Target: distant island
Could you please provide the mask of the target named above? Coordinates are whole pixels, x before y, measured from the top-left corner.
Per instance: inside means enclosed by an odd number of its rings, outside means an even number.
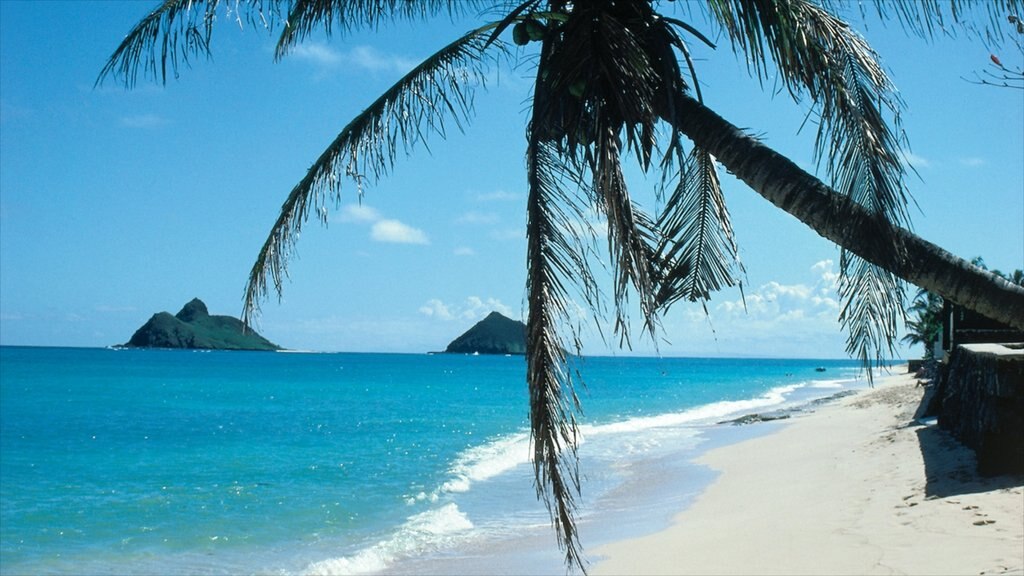
[[[234,317],[218,315],[210,315],[206,306],[200,299],[196,298],[189,302],[175,315],[165,312],[156,313],[141,327],[136,331],[129,341],[120,346],[126,348],[165,348],[231,350],[277,351],[282,349],[261,336]]]
[[[497,312],[491,312],[488,316],[476,324],[463,334],[451,342],[446,349],[444,353],[467,354],[509,354],[524,355],[526,351],[526,325],[521,322],[508,318]]]

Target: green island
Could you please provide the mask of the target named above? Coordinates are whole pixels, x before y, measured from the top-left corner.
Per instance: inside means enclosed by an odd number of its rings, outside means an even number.
[[[444,353],[463,354],[505,354],[524,355],[526,351],[526,325],[522,322],[511,319],[497,312],[491,312],[487,317],[480,321],[448,345]]]
[[[155,314],[142,326],[136,331],[128,342],[120,346],[124,348],[170,348],[195,349],[273,351],[283,349],[266,339],[234,317],[222,315],[210,315],[206,305],[199,298],[194,298],[183,307],[175,316],[165,311]]]

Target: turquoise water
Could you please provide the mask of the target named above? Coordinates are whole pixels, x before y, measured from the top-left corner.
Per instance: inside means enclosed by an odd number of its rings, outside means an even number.
[[[357,354],[310,354],[0,347],[0,573],[220,574],[263,573],[474,572],[487,567],[467,559],[515,550],[524,570],[563,573],[545,509],[535,498],[529,456],[525,362],[523,357]],[[588,388],[579,392],[584,406],[581,470],[584,480],[581,519],[585,544],[632,530],[643,531],[675,510],[664,499],[697,492],[711,478],[708,472],[680,463],[722,428],[713,424],[729,415],[768,410],[863,386],[853,361],[587,358],[580,367]],[[640,477],[647,483],[642,491],[630,488]]]

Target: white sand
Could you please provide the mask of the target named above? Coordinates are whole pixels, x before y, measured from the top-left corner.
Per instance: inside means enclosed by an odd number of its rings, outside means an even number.
[[[974,473],[974,455],[935,426],[924,427],[912,421],[923,391],[908,374],[881,378],[876,388],[819,408],[815,413],[795,417],[779,432],[708,452],[698,461],[722,472],[718,479],[665,531],[636,539],[617,542],[590,551],[592,574],[1024,574],[1024,489],[1019,478],[978,478]]]

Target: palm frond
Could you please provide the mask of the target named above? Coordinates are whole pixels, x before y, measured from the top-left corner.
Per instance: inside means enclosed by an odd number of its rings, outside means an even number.
[[[584,188],[597,212],[608,222],[608,253],[612,266],[615,320],[613,325],[621,345],[629,346],[629,298],[634,292],[638,297],[646,331],[653,336],[657,322],[656,289],[651,279],[653,247],[657,240],[653,221],[631,201],[622,166],[623,152],[632,151],[643,169],[649,168],[656,143],[657,109],[664,106],[681,82],[677,59],[671,48],[680,41],[670,26],[654,18],[644,3],[626,4],[611,10],[597,2],[574,8],[552,43],[547,70],[559,70],[559,74],[543,78],[534,106],[539,112],[537,125],[547,128],[542,136],[557,143],[564,157],[582,174],[587,174],[589,182]]]
[[[345,127],[308,170],[304,178],[292,189],[251,270],[244,298],[243,319],[248,322],[258,312],[259,302],[267,296],[269,278],[280,297],[287,264],[303,224],[313,210],[325,224],[328,201],[340,202],[342,185],[346,178],[354,183],[361,198],[364,184],[374,182],[389,171],[400,151],[410,152],[413,146],[424,141],[429,132],[445,136],[446,122],[453,122],[461,130],[471,115],[474,84],[484,85],[485,77],[484,42],[493,24],[469,32],[425,60],[396,83]]]
[[[344,32],[362,28],[374,29],[387,22],[397,20],[427,19],[445,12],[452,16],[468,13],[493,4],[482,0],[296,0],[287,15],[286,24],[277,44],[274,58],[281,58],[292,47],[313,33],[331,34],[336,26]]]
[[[589,161],[595,205],[606,219],[608,226],[608,249],[612,264],[614,283],[613,297],[615,316],[614,332],[620,337],[620,345],[629,346],[628,298],[631,290],[635,291],[639,299],[646,329],[653,341],[657,309],[654,285],[650,276],[650,263],[655,242],[653,222],[641,211],[631,201],[621,163],[618,135],[610,128],[604,128],[600,133]]]
[[[583,220],[583,215],[562,185],[558,176],[565,167],[554,144],[532,136],[527,156],[528,183],[529,187],[527,236],[528,246],[527,294],[529,306],[527,325],[527,378],[530,400],[531,433],[536,490],[551,514],[559,546],[564,550],[567,567],[585,570],[576,524],[576,499],[580,492],[577,449],[579,432],[575,414],[581,410],[575,390],[576,377],[568,365],[569,350],[560,334],[564,326],[570,323],[571,291],[575,285],[592,308],[596,297],[596,286],[580,244],[575,223]],[[577,338],[574,352],[580,351]]]
[[[1010,15],[1021,15],[1024,11],[1024,0],[876,0],[873,4],[878,15],[884,20],[896,19],[905,29],[920,36],[930,38],[944,34],[952,34],[959,30],[992,41],[998,41],[1003,39],[1006,19]],[[866,10],[865,6],[861,4],[861,11]]]
[[[818,161],[824,163],[836,190],[862,205],[875,215],[899,226],[909,226],[908,204],[910,199],[904,184],[905,169],[901,158],[900,113],[902,105],[891,82],[867,43],[844,22],[806,0],[787,0],[766,4],[741,0],[714,2],[720,21],[735,45],[751,53],[756,72],[764,78],[770,61],[774,63],[784,84],[796,99],[806,91],[815,102],[820,115],[815,150]],[[869,357],[859,350],[870,342],[878,345],[876,357],[896,339],[895,323],[868,325],[876,319],[893,317],[902,311],[902,300],[859,291],[895,287],[902,298],[903,288],[894,275],[845,253],[841,260],[841,294],[847,301],[846,311],[841,318],[849,333],[848,345],[863,359]],[[882,334],[876,333],[880,326],[893,328]],[[851,227],[849,234],[859,233]]]
[[[820,119],[815,148],[819,162],[827,160],[830,175],[842,192],[901,226],[909,223],[906,208],[909,199],[902,181],[900,114],[902,103],[870,46],[843,21],[805,0],[784,0],[768,3],[746,0],[712,0],[711,8],[736,48],[745,53],[760,78],[770,77],[769,67],[773,64],[785,86],[797,100],[806,92],[818,107]],[[886,111],[891,117],[892,129],[887,122]],[[874,169],[875,177],[866,176]]]
[[[687,157],[680,159],[680,170],[676,186],[663,209],[656,226],[663,237],[655,252],[659,266],[657,303],[660,308],[666,309],[681,298],[693,301],[709,299],[710,293],[738,284],[737,274],[743,271],[714,158],[707,151],[695,146]]]
[[[885,357],[894,357],[898,321],[903,318],[904,284],[890,272],[844,250],[840,259],[840,267],[848,273],[840,276],[839,285],[840,298],[844,301],[839,320],[848,328],[849,334],[846,350],[852,357],[860,359],[865,368],[882,365]],[[874,382],[871,369],[866,370],[869,382]]]
[[[876,213],[901,226],[909,225],[907,206],[910,200],[903,181],[905,171],[899,144],[902,140],[900,115],[902,104],[892,83],[880,65],[877,56],[864,40],[836,18],[808,4],[801,5],[801,32],[816,40],[809,43],[807,71],[793,70],[799,75],[814,79],[806,84],[816,102],[821,102],[821,119],[816,140],[816,154],[819,161],[828,160],[827,169],[836,189]],[[885,109],[890,113],[892,123],[886,121]]]
[[[211,56],[210,44],[214,25],[218,18],[218,7],[225,4],[223,16],[241,22],[256,23],[269,27],[279,16],[277,9],[288,3],[265,0],[226,1],[222,0],[166,0],[152,11],[131,30],[110,57],[98,76],[95,85],[99,85],[109,76],[118,77],[129,89],[136,84],[141,69],[143,76],[165,84],[170,75],[177,76],[182,66],[189,66],[194,58]]]
[[[811,88],[821,103],[821,120],[816,142],[818,160],[828,159],[827,169],[836,190],[864,206],[872,213],[899,226],[909,227],[910,220],[907,208],[910,199],[904,184],[905,171],[899,141],[901,103],[891,82],[880,65],[877,57],[864,40],[835,18],[818,8],[803,4],[800,21],[822,50],[818,56],[828,73],[815,73],[817,85]],[[876,364],[881,361],[884,349],[891,355],[897,336],[895,318],[902,316],[905,287],[893,274],[844,251],[840,259],[840,296],[847,302],[839,319],[848,331],[848,350],[865,362],[869,361],[865,348],[872,345]],[[882,105],[890,111],[892,129],[886,121]],[[884,289],[884,294],[872,293]]]

